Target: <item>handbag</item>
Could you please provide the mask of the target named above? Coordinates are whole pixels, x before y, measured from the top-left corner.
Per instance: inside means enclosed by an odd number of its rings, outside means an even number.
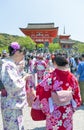
[[[40,105],[41,107],[40,101],[38,97],[36,97],[36,98],[32,105],[31,112],[31,116],[34,121],[39,121],[46,120],[46,116],[42,111]]]
[[[31,110],[31,116],[34,121],[41,121],[46,119],[46,117],[44,113],[40,110],[37,110],[33,108]]]
[[[60,91],[56,91],[55,93],[55,91],[51,93],[51,96],[53,100],[54,104],[58,105],[59,106],[67,105],[71,103],[69,102],[73,99],[72,95],[72,91],[70,90],[62,90]]]

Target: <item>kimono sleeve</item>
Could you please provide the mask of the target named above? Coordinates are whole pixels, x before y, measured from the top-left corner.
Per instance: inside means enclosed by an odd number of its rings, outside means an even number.
[[[4,64],[2,68],[2,81],[4,85],[7,92],[8,93],[10,94],[13,93],[21,92],[25,86],[25,81],[21,79],[21,78],[17,71],[16,67],[12,65]]]
[[[51,91],[52,85],[48,85],[48,81],[47,83],[48,79],[49,78],[44,79],[40,84],[38,84],[36,91],[37,98],[38,96],[41,104],[41,109],[43,113],[45,113],[46,116],[48,114],[50,109],[49,108],[49,101],[48,100],[50,96],[51,98]]]

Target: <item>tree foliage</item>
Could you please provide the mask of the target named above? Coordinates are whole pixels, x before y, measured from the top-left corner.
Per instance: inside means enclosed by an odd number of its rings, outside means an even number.
[[[76,50],[74,51],[78,51],[80,53],[84,53],[84,43],[78,43],[74,45],[73,44],[73,48]]]
[[[61,45],[60,47],[59,43],[53,43],[55,44],[52,43],[50,44],[49,45],[49,50],[50,52],[54,52],[59,49],[61,49]]]
[[[44,48],[44,44],[40,43],[38,44],[37,45],[37,49],[40,48]]]
[[[29,37],[25,37],[13,35],[5,34],[0,34],[0,52],[3,52],[1,51],[5,49],[6,51],[8,47],[8,45],[12,42],[17,42],[22,46],[23,46],[29,50],[30,51],[34,50],[36,46],[36,43]]]
[[[29,37],[19,37],[17,41],[19,43],[20,43],[21,46],[23,46],[30,51],[34,50],[36,47],[36,43]]]

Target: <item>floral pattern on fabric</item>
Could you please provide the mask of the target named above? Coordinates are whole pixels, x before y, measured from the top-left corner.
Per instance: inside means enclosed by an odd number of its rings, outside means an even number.
[[[23,122],[23,118],[22,109],[23,108],[27,105],[26,90],[25,89],[25,81],[23,80],[22,79],[20,74],[18,70],[17,71],[17,67],[13,61],[5,60],[7,61],[3,63],[2,68],[1,74],[3,85],[4,83],[5,89],[7,92],[7,96],[3,97],[2,95],[1,100],[1,108],[2,114],[3,126],[4,130],[24,130]]]
[[[7,61],[7,62],[3,64],[2,69],[2,81],[4,85],[7,92],[7,96],[5,101],[3,103],[3,108],[4,106],[8,108],[8,107],[12,109],[20,109],[24,107],[27,103],[26,97],[25,82],[25,81],[21,79],[21,75],[19,73],[17,69],[17,67],[13,62],[9,61]]]
[[[34,65],[36,69],[37,73],[37,78],[39,84],[43,79],[44,77],[44,73],[47,66],[46,62],[43,60],[40,60],[36,61]]]
[[[62,106],[58,106],[55,104],[53,104],[54,108],[53,112],[50,112],[49,101],[47,100],[51,97],[51,93],[52,91],[67,90],[70,88],[72,89],[73,93],[73,98],[77,105],[75,109],[76,111],[77,107],[79,107],[81,103],[81,99],[79,86],[77,81],[73,74],[72,74],[68,71],[63,71],[56,69],[54,71],[50,73],[50,75],[46,78],[39,84],[38,85],[36,91],[37,97],[38,95],[42,105],[42,110],[46,115],[46,130],[72,130],[73,128],[73,121],[72,119],[74,111],[72,104],[73,103],[68,103],[70,104]]]
[[[12,109],[8,110],[9,109],[3,109],[2,111],[2,115],[4,115],[3,118],[3,123],[4,127],[3,125],[4,130],[24,130],[23,119],[23,117],[22,110],[19,110],[15,109],[17,110]]]

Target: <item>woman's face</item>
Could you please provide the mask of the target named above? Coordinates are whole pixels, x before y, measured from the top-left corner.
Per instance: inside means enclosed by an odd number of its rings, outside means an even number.
[[[22,61],[24,57],[24,53],[22,52],[17,51],[16,54],[16,58],[17,62],[18,62]]]

